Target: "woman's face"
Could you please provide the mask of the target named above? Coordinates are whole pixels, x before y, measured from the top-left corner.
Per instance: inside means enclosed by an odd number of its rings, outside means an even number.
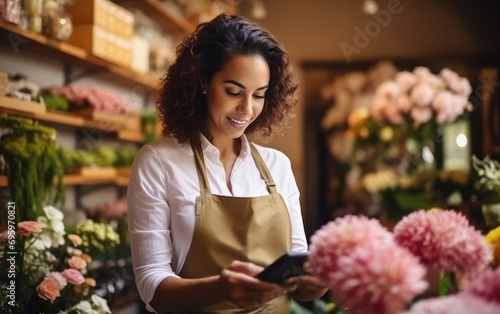
[[[226,138],[233,139],[239,138],[243,134],[245,130],[258,116],[262,112],[265,101],[265,95],[270,79],[270,70],[266,61],[261,56],[255,55],[250,56],[237,56],[229,60],[221,71],[215,73],[212,79],[205,88],[206,94],[206,102],[208,111],[207,124],[207,132],[215,139],[222,139]]]

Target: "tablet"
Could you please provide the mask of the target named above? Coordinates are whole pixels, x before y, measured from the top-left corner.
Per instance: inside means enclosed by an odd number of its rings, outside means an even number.
[[[261,280],[280,284],[284,284],[289,277],[301,275],[306,274],[302,267],[303,264],[308,256],[307,252],[296,253],[290,252],[283,255],[257,275],[256,278]]]

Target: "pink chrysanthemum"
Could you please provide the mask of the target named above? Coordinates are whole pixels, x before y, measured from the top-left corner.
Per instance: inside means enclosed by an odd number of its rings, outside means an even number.
[[[329,277],[327,275],[337,269],[337,260],[339,257],[349,253],[357,246],[369,242],[376,242],[383,246],[393,242],[393,237],[391,233],[380,224],[378,220],[362,216],[347,215],[336,219],[325,225],[320,229],[311,237],[311,241],[308,266],[308,270],[313,274],[322,280]]]
[[[424,291],[429,286],[424,279],[426,271],[424,267],[419,264],[418,259],[405,249],[394,244],[379,245],[376,241],[357,246],[350,254],[339,257],[338,262],[338,270],[330,273],[326,282],[334,298],[345,308],[355,313],[372,314],[391,314],[399,311],[418,294]]]
[[[481,234],[471,226],[463,215],[449,210],[431,210],[429,211],[421,210],[410,214],[402,219],[394,228],[394,234],[396,242],[402,246],[407,248],[418,257],[423,264],[434,269],[446,271],[456,271],[462,274],[477,274],[484,270],[492,258],[491,248],[487,244]]]
[[[478,278],[471,282],[467,288],[464,293],[473,295],[477,297],[482,298],[490,302],[497,303],[500,307],[500,267],[495,270],[488,270],[484,273]]]
[[[490,314],[496,314],[500,313],[500,307],[499,305],[471,295],[461,294],[457,295],[423,300],[418,302],[413,305],[410,311],[403,313],[406,314],[469,314],[473,313]]]

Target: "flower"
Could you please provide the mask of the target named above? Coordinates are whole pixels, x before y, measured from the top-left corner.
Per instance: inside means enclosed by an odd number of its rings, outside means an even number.
[[[84,283],[85,279],[81,273],[77,270],[72,268],[68,268],[70,269],[67,269],[62,272],[64,276],[67,280],[70,283],[74,285],[79,285],[83,283]]]
[[[375,219],[370,219],[364,216],[359,216],[347,215],[330,222],[315,232],[311,238],[310,252],[308,266],[310,272],[320,278],[328,278],[329,274],[337,270],[337,261],[339,257],[349,253],[355,248],[360,245],[367,242],[377,243],[381,246],[393,243],[393,238],[391,233],[381,225],[379,221]]]
[[[394,244],[381,246],[375,242],[369,242],[358,246],[349,254],[342,256],[338,259],[337,271],[330,273],[325,282],[331,289],[333,297],[344,307],[356,313],[390,314],[400,310],[416,295],[424,291],[428,286],[424,278],[426,272],[424,267],[419,264],[418,259],[405,249]]]
[[[36,233],[40,233],[42,230],[41,226],[35,221],[22,221],[24,222],[19,222],[18,227],[18,233],[23,236],[31,235],[32,234]]]
[[[493,260],[496,265],[500,265],[500,226],[490,231],[489,231],[485,238],[488,243],[492,246],[493,254]]]
[[[82,239],[77,235],[73,234],[69,234],[68,237],[68,238],[72,243],[75,247],[76,247],[82,244]]]
[[[97,310],[99,314],[109,314],[112,312],[111,311],[106,301],[106,300],[99,296],[94,294],[94,295],[91,296],[91,300],[93,304],[95,309]]]
[[[500,267],[495,270],[488,270],[479,277],[472,281],[469,285],[465,291],[465,293],[488,301],[489,302],[496,303],[500,308]]]
[[[468,314],[472,313],[491,314],[495,314],[500,313],[500,306],[494,303],[489,302],[481,298],[462,294],[456,295],[438,298],[425,299],[415,303],[409,311],[403,314]]]
[[[87,263],[86,262],[82,257],[78,256],[74,255],[76,256],[72,256],[68,261],[68,265],[72,268],[79,270],[82,270],[86,268],[87,267]]]
[[[37,287],[36,290],[38,294],[39,297],[52,303],[54,303],[55,299],[60,296],[60,292],[59,285],[58,281],[55,279],[50,277],[46,277]]]
[[[395,241],[400,245],[410,250],[413,254],[417,256],[424,265],[438,270],[449,271],[456,271],[461,274],[477,274],[481,272],[485,269],[492,258],[491,250],[479,232],[469,225],[468,221],[462,214],[449,210],[421,210],[412,213],[406,216],[395,226],[394,231]]]
[[[52,279],[58,283],[58,286],[60,291],[65,288],[68,282],[67,281],[63,274],[59,272],[51,272],[45,276],[48,278]]]

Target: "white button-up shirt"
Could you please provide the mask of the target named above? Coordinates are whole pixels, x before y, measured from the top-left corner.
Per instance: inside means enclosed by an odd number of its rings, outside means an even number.
[[[128,219],[134,270],[137,287],[142,299],[147,305],[148,310],[153,311],[149,304],[152,299],[156,289],[162,280],[170,276],[178,276],[183,266],[191,243],[195,221],[195,200],[200,194],[199,179],[192,149],[189,144],[180,145],[175,138],[168,138],[144,146],[135,157],[128,189]],[[219,159],[219,150],[201,135],[207,175],[212,194],[240,197],[254,197],[270,194],[251,155],[250,147],[246,137],[242,136],[241,151],[234,164],[230,177],[233,193],[226,186],[225,171],[222,163]],[[307,247],[299,200],[299,193],[288,157],[277,150],[255,145],[271,173],[278,191],[282,196],[290,214],[292,233],[292,251],[296,252],[307,251]]]

